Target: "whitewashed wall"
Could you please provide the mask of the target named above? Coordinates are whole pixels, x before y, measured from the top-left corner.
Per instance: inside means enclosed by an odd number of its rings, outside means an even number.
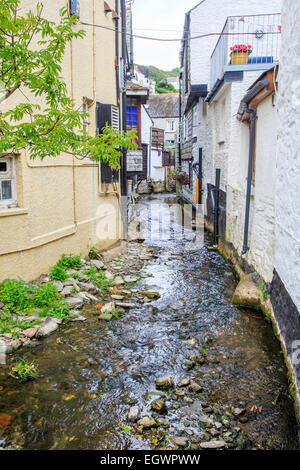
[[[149,166],[151,149],[151,134],[152,130],[153,122],[151,118],[145,108],[142,105],[141,112],[141,130],[142,144],[144,144],[148,145],[148,156],[147,175],[149,178],[150,174],[150,170]]]
[[[191,11],[190,36],[192,37],[204,33],[221,32],[228,16],[237,15],[250,15],[270,13],[279,13],[281,9],[282,0],[205,0]],[[191,57],[191,84],[210,84],[210,58],[218,39],[218,36],[211,36],[206,38],[201,38],[192,40],[190,45]],[[294,0],[296,4],[299,0]]]
[[[282,51],[279,76],[278,118],[279,122],[278,137],[277,164],[276,211],[276,238],[275,267],[280,277],[298,310],[300,310],[300,291],[299,287],[300,271],[300,138],[300,53],[299,49],[300,39],[300,2],[293,0],[285,0],[283,5],[282,36]]]

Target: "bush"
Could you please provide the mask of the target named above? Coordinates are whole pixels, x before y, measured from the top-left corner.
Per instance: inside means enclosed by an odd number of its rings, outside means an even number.
[[[0,291],[0,301],[6,304],[11,312],[16,312],[25,310],[30,307],[30,299],[34,290],[34,286],[30,286],[26,284],[23,280],[11,280],[7,279],[2,283]]]
[[[96,268],[91,268],[84,271],[83,274],[89,277],[95,286],[102,290],[106,290],[113,285],[113,282],[107,279],[106,278],[104,271],[99,271],[98,272]]]

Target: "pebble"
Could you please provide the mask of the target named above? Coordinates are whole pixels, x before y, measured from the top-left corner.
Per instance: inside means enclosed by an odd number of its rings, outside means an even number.
[[[188,445],[188,440],[186,438],[182,437],[172,436],[171,438],[170,436],[170,441],[175,445],[179,447],[187,447]]]

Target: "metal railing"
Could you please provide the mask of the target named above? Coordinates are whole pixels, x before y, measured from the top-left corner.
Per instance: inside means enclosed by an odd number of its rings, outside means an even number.
[[[228,17],[211,57],[211,88],[212,90],[217,81],[223,78],[225,72],[229,71],[246,70],[264,70],[270,68],[278,62],[279,58],[281,42],[281,14],[244,15]],[[243,52],[238,59],[235,53],[232,57],[230,48],[238,45],[242,45],[251,46],[251,53]]]

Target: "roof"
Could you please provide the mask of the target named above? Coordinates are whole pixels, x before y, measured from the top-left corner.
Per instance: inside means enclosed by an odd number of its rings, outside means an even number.
[[[171,93],[169,94],[153,94],[149,96],[148,105],[148,112],[151,118],[162,118],[179,117],[179,93]]]

